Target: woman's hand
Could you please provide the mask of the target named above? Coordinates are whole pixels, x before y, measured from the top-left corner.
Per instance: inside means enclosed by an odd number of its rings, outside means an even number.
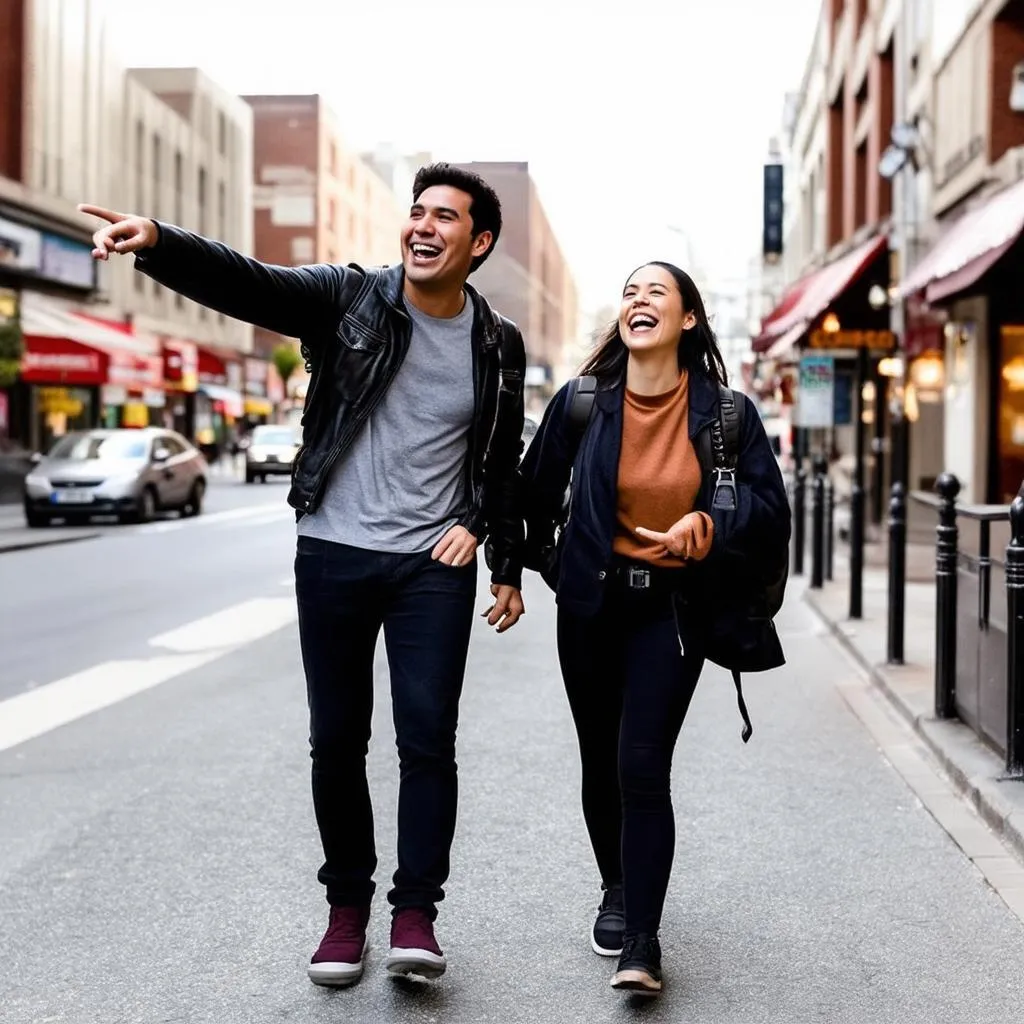
[[[636,527],[636,533],[644,538],[662,544],[667,551],[678,557],[699,561],[704,559],[710,551],[714,534],[714,526],[710,516],[702,512],[693,512],[685,516],[663,533],[640,527]]]

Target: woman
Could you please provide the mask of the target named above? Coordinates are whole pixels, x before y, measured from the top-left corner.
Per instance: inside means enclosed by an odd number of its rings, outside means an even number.
[[[638,268],[625,285],[618,319],[581,373],[595,375],[598,387],[592,415],[575,452],[570,424],[568,384],[552,401],[522,464],[529,541],[559,520],[571,473],[571,513],[559,540],[556,576],[558,654],[581,753],[583,812],[601,876],[603,897],[590,939],[596,953],[620,957],[612,987],[656,996],[662,987],[658,932],[674,854],[675,827],[669,786],[673,750],[704,663],[703,639],[719,613],[711,594],[722,590],[722,580],[748,579],[758,560],[788,544],[790,516],[784,482],[759,417],[745,396],[739,441],[734,510],[713,509],[714,466],[702,467],[697,451],[707,451],[702,435],[719,422],[719,397],[727,375],[697,287],[684,271],[663,262]],[[732,570],[741,559],[744,576]]]

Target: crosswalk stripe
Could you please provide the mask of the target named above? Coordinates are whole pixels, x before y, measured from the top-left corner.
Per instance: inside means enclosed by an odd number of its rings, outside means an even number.
[[[111,660],[0,701],[0,751],[8,749],[199,668],[243,646],[268,636],[287,625],[296,617],[295,601],[290,596],[252,599],[203,617],[152,638],[149,645],[164,649],[150,658]]]

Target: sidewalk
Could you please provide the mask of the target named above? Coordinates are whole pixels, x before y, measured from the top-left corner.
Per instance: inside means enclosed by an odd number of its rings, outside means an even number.
[[[906,595],[905,666],[894,666],[886,664],[887,646],[888,571],[870,564],[865,567],[863,586],[863,619],[855,621],[848,619],[849,580],[846,558],[836,558],[836,579],[819,591],[805,590],[805,599],[847,651],[860,663],[871,679],[915,729],[956,786],[967,797],[990,826],[1024,856],[1024,782],[1007,779],[1002,758],[980,740],[969,727],[957,720],[936,720],[934,713],[935,618],[935,583],[907,582]]]
[[[99,536],[100,531],[93,527],[62,527],[30,528],[26,525],[23,511],[20,505],[0,505],[0,554],[41,547],[92,539]]]

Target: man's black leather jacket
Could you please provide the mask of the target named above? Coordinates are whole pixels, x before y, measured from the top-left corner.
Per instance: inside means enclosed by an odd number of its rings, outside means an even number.
[[[271,266],[241,255],[225,245],[161,223],[159,244],[136,255],[136,268],[171,289],[211,309],[280,334],[299,339],[311,374],[303,417],[303,444],[294,461],[288,501],[300,515],[314,511],[321,501],[332,466],[344,455],[395,377],[408,349],[412,326],[402,300],[403,272],[401,265],[369,271],[353,265]],[[461,524],[482,543],[486,539],[492,582],[520,586],[523,528],[519,505],[516,472],[522,445],[525,348],[517,326],[494,313],[484,299],[467,284],[466,291],[475,308],[472,336],[476,404],[466,469],[468,510]]]

